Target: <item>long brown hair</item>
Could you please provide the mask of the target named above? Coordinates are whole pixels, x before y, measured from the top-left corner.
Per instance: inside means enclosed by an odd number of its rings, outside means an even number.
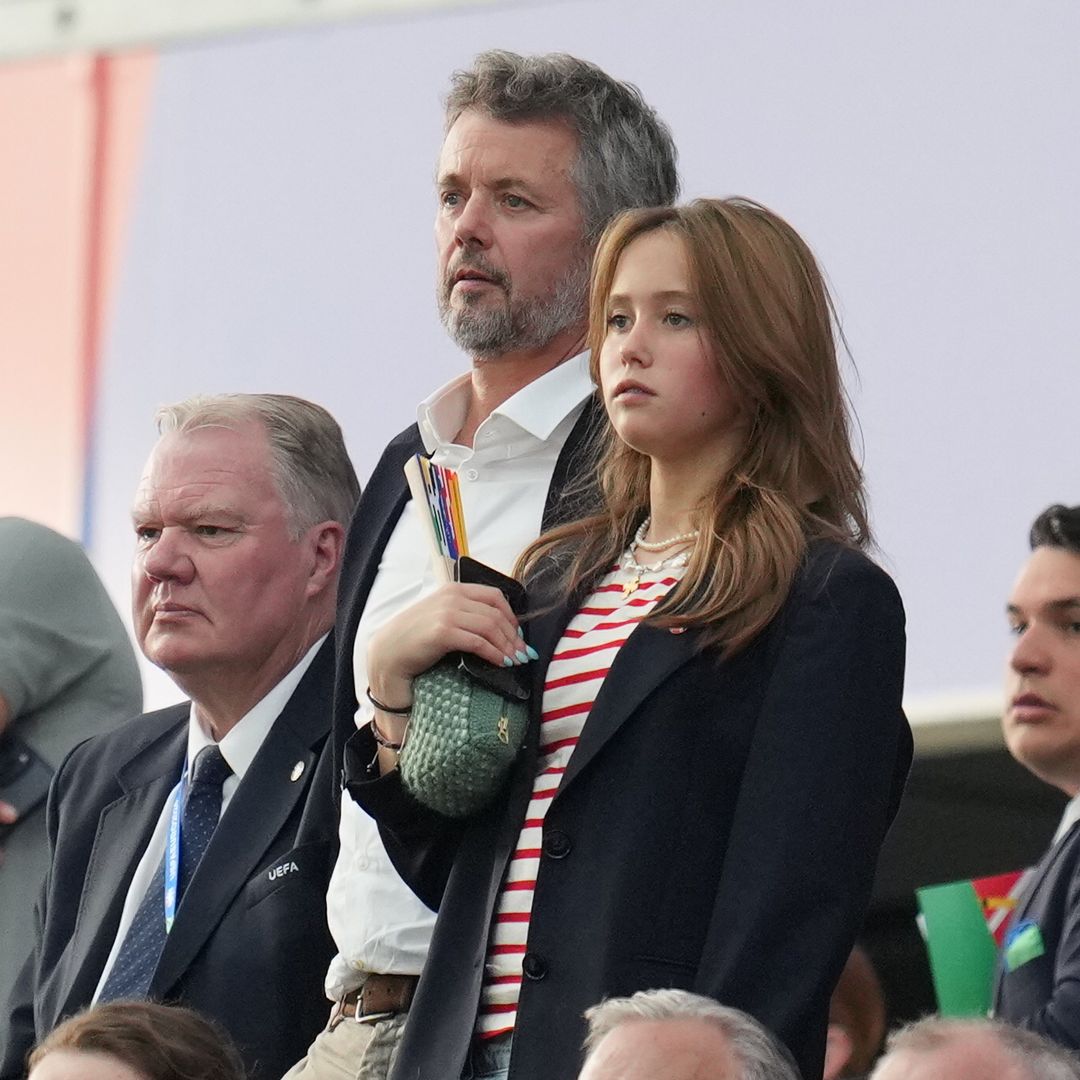
[[[718,647],[728,656],[742,648],[767,626],[784,602],[809,540],[827,538],[853,546],[866,546],[870,540],[861,469],[851,448],[849,412],[837,361],[834,307],[813,254],[791,226],[770,210],[745,198],[701,199],[682,207],[631,210],[617,216],[602,236],[593,265],[588,339],[593,380],[599,386],[599,359],[607,333],[608,301],[621,254],[640,235],[663,228],[682,239],[704,338],[741,408],[746,435],[729,470],[720,474],[700,510],[699,531],[684,578],[656,608],[650,620],[658,625],[700,628],[701,645]],[[651,460],[622,442],[608,424],[598,470],[602,512],[543,534],[519,558],[518,573],[528,577],[551,559],[559,566],[565,591],[570,594],[601,576],[618,560],[635,528],[648,513]]]

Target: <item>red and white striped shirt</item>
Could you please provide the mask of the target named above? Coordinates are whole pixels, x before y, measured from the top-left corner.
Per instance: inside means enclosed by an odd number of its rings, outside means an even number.
[[[485,1039],[514,1030],[535,885],[541,852],[543,822],[598,693],[618,651],[633,631],[685,572],[684,566],[644,570],[634,591],[625,595],[622,585],[631,575],[618,567],[607,574],[564,631],[547,671],[543,697],[537,770],[531,798],[515,851],[508,867],[496,908],[489,941],[476,1032]]]

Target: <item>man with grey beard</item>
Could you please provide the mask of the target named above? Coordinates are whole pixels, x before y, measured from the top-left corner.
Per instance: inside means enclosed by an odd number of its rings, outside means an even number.
[[[478,56],[472,68],[452,76],[436,184],[437,298],[449,337],[471,357],[471,368],[420,404],[417,422],[389,444],[364,491],[350,531],[339,598],[334,730],[335,753],[355,730],[373,721],[366,676],[367,643],[374,629],[436,586],[421,515],[411,501],[401,468],[417,452],[458,471],[472,556],[508,573],[520,551],[544,529],[580,510],[561,494],[592,464],[583,449],[602,412],[593,395],[584,345],[590,260],[598,238],[611,217],[624,208],[673,203],[678,185],[671,134],[634,87],[611,78],[592,64],[564,55],[526,57],[496,50]],[[340,853],[328,895],[328,918],[339,951],[326,975],[326,996],[333,1002],[330,1023],[288,1077],[381,1079],[387,1076],[431,937],[436,915],[398,878],[380,841],[376,824],[347,796],[341,802]]]

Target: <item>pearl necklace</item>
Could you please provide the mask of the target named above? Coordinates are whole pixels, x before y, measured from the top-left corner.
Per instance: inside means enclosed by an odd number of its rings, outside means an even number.
[[[661,551],[677,543],[695,540],[701,531],[696,529],[664,540],[648,542],[644,540],[644,536],[651,522],[651,518],[647,517],[636,532],[630,547],[649,552],[656,552]]]
[[[622,590],[624,597],[628,597],[638,589],[643,574],[657,572],[665,569],[683,567],[689,563],[689,554],[686,550],[682,550],[661,560],[650,566],[642,566],[636,559],[634,555],[635,542],[631,544],[625,552],[623,558],[623,569],[631,575],[622,585]]]

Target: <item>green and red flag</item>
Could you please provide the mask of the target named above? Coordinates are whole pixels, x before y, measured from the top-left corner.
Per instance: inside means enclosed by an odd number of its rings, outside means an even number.
[[[940,1014],[947,1016],[985,1016],[991,1004],[992,984],[997,952],[1004,940],[1010,915],[1015,907],[1015,890],[1021,871],[927,887],[916,892]]]

